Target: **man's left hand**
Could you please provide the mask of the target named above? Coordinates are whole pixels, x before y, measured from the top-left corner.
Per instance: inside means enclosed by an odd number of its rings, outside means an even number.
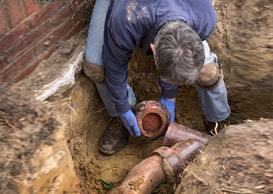
[[[175,121],[175,110],[176,100],[174,99],[161,98],[159,102],[168,110],[170,118],[170,123]]]

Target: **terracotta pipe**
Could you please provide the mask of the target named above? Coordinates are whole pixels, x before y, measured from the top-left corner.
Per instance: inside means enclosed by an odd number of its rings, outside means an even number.
[[[164,137],[163,144],[165,146],[170,147],[179,142],[191,139],[195,139],[200,141],[205,144],[211,136],[205,133],[192,129],[188,127],[174,122],[169,125]]]
[[[197,140],[189,139],[191,140],[186,140],[182,142],[180,142],[171,147],[172,152],[173,153],[163,158],[163,166],[162,164],[165,173],[167,177],[167,182],[170,183],[180,183],[181,179],[180,180],[180,175],[181,173],[185,168],[196,156],[199,152],[200,149],[204,144],[198,140]]]
[[[164,132],[165,132],[169,124],[169,114],[166,108],[158,102],[156,101],[143,101],[135,106],[134,111],[135,112],[139,127],[143,136],[150,138],[155,138],[159,136]]]
[[[163,170],[161,167],[161,160],[162,162],[161,156],[157,155],[154,155],[144,160],[138,164],[130,171],[126,177],[122,182],[119,187],[117,187],[113,189],[108,193],[110,194],[146,194],[150,193],[158,186],[166,181],[165,175]]]
[[[149,194],[162,183],[167,182],[174,183],[179,181],[179,175],[189,162],[198,154],[199,150],[204,144],[197,140],[185,140],[187,141],[180,142],[171,147],[172,148],[162,146],[154,151],[152,156],[144,160],[138,164],[130,171],[126,177],[119,186],[113,189],[108,193],[112,194],[121,194],[119,193],[128,194]]]

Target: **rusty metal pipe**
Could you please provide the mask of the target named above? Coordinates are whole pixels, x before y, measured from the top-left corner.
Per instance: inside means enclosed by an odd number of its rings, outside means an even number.
[[[205,133],[192,129],[188,127],[174,122],[169,125],[164,137],[163,144],[165,146],[166,146],[170,147],[179,142],[191,139],[195,139],[200,141],[205,144],[211,136]]]

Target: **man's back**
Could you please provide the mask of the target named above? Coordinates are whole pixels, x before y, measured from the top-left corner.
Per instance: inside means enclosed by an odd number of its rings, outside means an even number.
[[[105,69],[107,85],[109,91],[112,96],[112,100],[116,103],[116,108],[118,112],[123,112],[129,108],[127,100],[128,61],[134,48],[138,47],[142,48],[146,51],[148,51],[150,44],[154,42],[154,38],[160,27],[169,20],[182,20],[195,30],[202,40],[205,40],[211,33],[215,27],[216,19],[215,12],[210,0],[190,0],[193,2],[188,3],[189,0],[112,0],[107,15],[103,51],[103,61]]]
[[[196,32],[203,41],[210,35],[214,28],[216,23],[216,17],[214,9],[210,0],[113,0],[110,6],[107,20],[107,32],[110,33],[116,43],[128,49],[131,49],[135,47],[140,47],[147,51],[149,45],[153,40],[160,27],[168,20],[180,19],[184,21]]]

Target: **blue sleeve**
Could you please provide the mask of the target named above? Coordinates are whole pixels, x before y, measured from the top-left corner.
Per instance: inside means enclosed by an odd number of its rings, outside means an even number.
[[[176,98],[178,91],[178,85],[171,84],[163,81],[161,80],[159,80],[159,84],[161,88],[161,97],[169,99],[174,98]]]
[[[128,62],[132,52],[132,49],[128,49],[117,44],[117,43],[111,35],[111,33],[106,33],[105,36],[103,50],[103,57],[102,55],[105,70],[106,84],[111,98],[114,102],[116,106],[116,109],[119,114],[126,112],[131,108],[128,102],[127,84],[128,82]]]

